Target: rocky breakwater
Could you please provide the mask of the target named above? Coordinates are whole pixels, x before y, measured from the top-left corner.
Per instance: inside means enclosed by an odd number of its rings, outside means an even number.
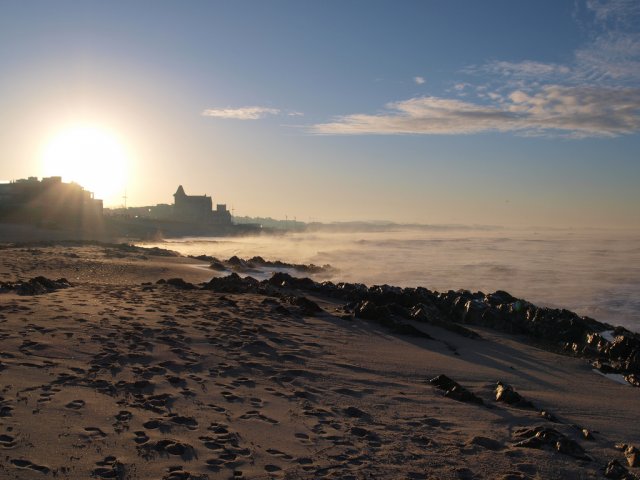
[[[476,325],[516,334],[522,334],[540,342],[545,346],[591,360],[594,367],[603,373],[614,373],[623,375],[626,381],[635,386],[640,387],[640,334],[632,332],[622,327],[614,327],[585,316],[580,316],[568,310],[539,307],[524,300],[516,298],[503,291],[487,294],[481,292],[473,293],[466,291],[450,291],[446,293],[437,294],[439,308],[451,321],[465,324]]]
[[[233,292],[258,292],[281,295],[283,291],[298,290],[344,301],[342,318],[358,318],[375,322],[388,328],[395,333],[425,335],[408,322],[426,323],[437,326],[471,338],[476,338],[480,335],[466,326],[478,326],[514,334],[524,335],[545,348],[589,359],[595,368],[604,373],[616,373],[622,375],[632,385],[640,388],[640,335],[621,327],[615,327],[575,313],[568,310],[539,307],[525,300],[516,298],[503,290],[488,294],[463,290],[443,292],[432,291],[423,287],[405,288],[386,285],[368,286],[356,283],[317,282],[307,278],[298,278],[279,271],[269,279],[260,282],[250,277],[242,278],[235,274],[225,277],[214,278],[202,288]]]

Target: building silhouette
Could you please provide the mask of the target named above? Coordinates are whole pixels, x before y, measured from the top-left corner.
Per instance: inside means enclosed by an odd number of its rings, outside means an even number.
[[[12,223],[23,223],[49,227],[90,227],[101,222],[103,214],[103,201],[94,198],[93,193],[86,190],[77,183],[64,183],[59,175],[38,180],[36,176],[0,184],[0,221]]]
[[[173,195],[174,201],[173,205],[165,204],[159,204],[152,206],[126,208],[121,212],[139,218],[144,218],[185,223],[203,226],[220,227],[227,227],[233,225],[231,214],[227,209],[226,204],[217,204],[214,211],[212,197],[205,195],[187,195],[181,184]]]

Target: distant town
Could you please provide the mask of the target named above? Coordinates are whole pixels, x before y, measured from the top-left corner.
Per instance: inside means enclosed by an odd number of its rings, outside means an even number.
[[[408,224],[396,224],[392,222],[334,222],[330,223],[312,222],[308,223],[288,218],[281,220],[265,217],[233,216],[226,204],[218,203],[214,205],[213,198],[208,195],[189,195],[181,184],[173,195],[174,200],[172,204],[165,203],[143,206],[104,208],[102,200],[94,198],[94,194],[76,183],[66,183],[58,176],[44,178],[30,177],[0,184],[0,229],[7,230],[11,225],[39,229],[39,238],[62,238],[68,233],[70,238],[155,240],[174,237],[252,235],[264,233],[298,232],[308,230],[341,231],[377,231],[399,226],[410,228],[436,228],[428,225]]]
[[[77,183],[65,183],[59,175],[40,179],[33,177],[0,184],[0,223],[30,225],[47,229],[68,229],[99,232],[108,235],[129,236],[139,238],[155,238],[167,236],[206,235],[233,235],[258,233],[263,229],[260,223],[247,223],[235,224],[230,213],[225,204],[217,204],[214,211],[212,198],[207,195],[187,195],[181,184],[173,195],[175,203],[138,207],[108,209],[103,207],[103,202]]]

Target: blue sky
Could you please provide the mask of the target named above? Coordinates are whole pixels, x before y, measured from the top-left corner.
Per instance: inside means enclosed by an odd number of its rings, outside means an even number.
[[[92,2],[0,1],[0,164],[4,180],[41,175],[42,149],[62,130],[73,124],[93,124],[112,132],[127,149],[130,165],[126,188],[129,204],[169,203],[178,183],[189,193],[213,195],[215,201],[233,205],[236,214],[326,220],[385,219],[407,222],[559,225],[566,226],[640,226],[640,3],[634,0],[534,1],[468,1],[288,1]],[[122,198],[117,194],[106,203],[117,204]]]

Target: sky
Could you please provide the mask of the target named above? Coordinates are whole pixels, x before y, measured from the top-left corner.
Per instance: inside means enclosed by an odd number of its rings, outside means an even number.
[[[207,194],[242,215],[317,221],[380,220],[423,223],[595,227],[640,227],[640,3],[636,0],[526,0],[384,1],[373,0],[271,1],[68,1],[0,0],[0,180],[59,174],[103,195],[106,206],[135,205],[170,203],[179,184],[190,194]],[[80,151],[71,145],[88,130],[90,146]]]

